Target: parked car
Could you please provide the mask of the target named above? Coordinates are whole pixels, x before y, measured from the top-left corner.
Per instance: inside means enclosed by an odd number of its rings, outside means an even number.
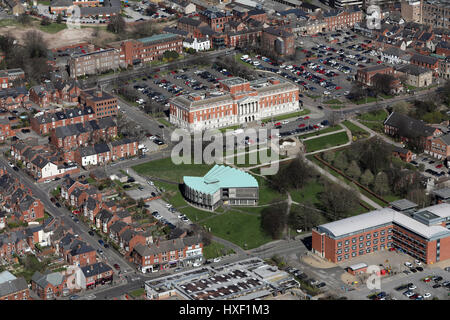
[[[113,265],[116,270],[120,270],[120,267],[117,263]]]

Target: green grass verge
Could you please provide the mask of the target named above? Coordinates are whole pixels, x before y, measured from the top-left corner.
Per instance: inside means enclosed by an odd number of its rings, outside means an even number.
[[[212,259],[218,257],[229,254],[234,253],[234,250],[230,249],[228,249],[223,245],[217,242],[212,241],[209,245],[204,247],[203,250],[203,255],[206,260]]]
[[[156,120],[167,127],[170,127],[171,125],[172,124],[165,119],[163,118],[159,118]]]
[[[332,147],[342,145],[348,142],[347,132],[339,132],[339,133],[322,137],[317,138],[304,141],[304,143],[306,147],[306,152],[312,152]]]
[[[47,26],[39,25],[39,29],[44,32],[54,34],[59,32],[67,28],[67,25],[64,23],[59,24],[57,23],[53,23]]]
[[[211,229],[211,232],[218,237],[228,240],[245,249],[250,249],[258,247],[272,240],[271,237],[264,232],[261,227],[261,217],[231,210],[228,212],[207,220],[202,224]]]
[[[343,102],[338,99],[333,99],[325,101],[324,100],[324,104],[342,104]]]
[[[171,158],[166,158],[160,160],[147,162],[147,163],[140,164],[132,167],[138,174],[148,176],[159,177],[171,181],[175,182],[182,183],[183,176],[202,176],[206,174],[214,165],[202,164],[182,164],[176,165],[172,162]]]
[[[370,136],[368,135],[370,135],[367,131],[351,122],[347,120],[341,123],[348,128],[351,132],[354,137]]]
[[[273,120],[274,122],[283,120],[297,117],[309,114],[311,111],[308,109],[304,109],[304,110],[292,113],[280,115],[278,116],[266,118],[261,120],[262,124],[263,123],[271,122]]]
[[[339,125],[335,125],[337,126],[330,127],[320,130],[314,132],[298,136],[302,139],[303,139],[311,137],[316,136],[327,133],[338,131],[344,129]]]
[[[130,295],[135,298],[139,298],[146,294],[146,292],[144,288],[141,288],[137,289],[133,291],[129,292]]]
[[[366,97],[368,98],[363,98],[359,100],[353,101],[353,103],[358,105],[363,104],[374,102],[376,102],[378,99],[375,97]]]
[[[312,180],[305,186],[301,189],[298,190],[294,189],[290,189],[289,192],[293,201],[300,203],[302,203],[306,201],[309,201],[313,203],[317,203],[321,202],[317,199],[319,193],[323,191],[323,185],[317,181]]]
[[[362,114],[357,117],[358,119],[366,121],[384,121],[387,117],[388,116],[387,112],[383,109],[375,111],[374,111]]]
[[[379,133],[384,133],[384,126],[382,122],[376,122],[364,121],[360,121],[361,123],[374,131],[378,132]]]

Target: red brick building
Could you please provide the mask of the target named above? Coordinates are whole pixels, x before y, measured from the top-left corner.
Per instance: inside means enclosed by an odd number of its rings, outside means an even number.
[[[94,88],[95,89],[84,90],[80,92],[80,103],[87,107],[91,107],[97,119],[114,116],[117,116],[118,110],[118,102],[117,98],[103,91]]]
[[[37,271],[33,276],[31,280],[31,288],[41,299],[46,300],[51,300],[69,293],[69,290],[67,286],[67,278],[59,272],[50,273],[42,274]]]
[[[423,67],[432,70],[434,75],[438,75],[439,65],[439,59],[435,57],[418,54],[415,54],[411,57],[410,62],[411,64]]]
[[[9,88],[13,87],[13,84],[16,79],[23,79],[25,78],[25,74],[23,70],[21,69],[9,69],[7,70],[0,70],[0,88],[2,89]]]
[[[378,65],[369,67],[357,69],[356,80],[359,82],[367,86],[371,86],[372,84],[372,80],[371,82],[372,77],[376,75],[377,74],[394,74],[394,70],[392,67],[383,65]]]
[[[29,293],[29,289],[26,281],[24,277],[17,278],[7,271],[1,273],[3,277],[8,279],[0,283],[0,300],[29,300],[30,298]]]
[[[112,269],[106,264],[102,262],[98,262],[90,265],[85,266],[81,268],[82,274],[82,278],[81,282],[85,285],[85,289],[92,289],[100,285],[103,285],[107,283],[112,283],[113,279],[113,275],[114,273]]]
[[[356,6],[343,10],[330,10],[323,13],[323,18],[327,25],[327,31],[332,31],[344,29],[348,28],[352,28],[355,24],[361,22],[363,18],[363,14],[361,10]]]
[[[225,28],[229,21],[233,20],[233,16],[231,12],[229,11],[224,12],[220,11],[214,11],[210,9],[209,9],[199,12],[199,16],[200,20],[206,23],[213,31],[218,32],[223,32]]]
[[[166,269],[170,266],[176,266],[180,265],[185,266],[192,266],[203,261],[203,244],[198,236],[192,236],[190,237],[178,238],[173,240],[159,241],[148,246],[143,244],[136,245],[131,253],[132,260],[142,273],[153,272]]]
[[[8,119],[0,118],[0,142],[4,142],[7,139],[15,135],[14,130],[11,130],[11,123]]]
[[[138,146],[139,144],[137,140],[132,140],[128,138],[125,138],[120,140],[111,142],[110,144],[111,156],[113,161],[124,158],[126,158],[138,155]]]
[[[282,29],[278,29],[271,27],[263,29],[261,37],[261,46],[270,51],[278,55],[283,56],[290,56],[295,54],[295,39],[294,34]]]
[[[120,61],[125,65],[133,65],[143,63],[148,63],[156,60],[163,56],[164,52],[169,51],[174,51],[181,55],[183,51],[183,38],[175,34],[167,33],[165,34],[160,34],[145,38],[125,40],[123,41],[110,44],[110,46],[115,47],[120,49]]]
[[[450,231],[447,227],[450,214],[450,204],[444,203],[425,208],[420,211],[414,211],[411,216],[391,208],[385,208],[318,226],[312,230],[312,251],[323,258],[336,263],[347,261],[355,257],[392,248],[398,248],[415,258],[429,264],[450,259]]]
[[[29,94],[28,90],[24,87],[20,87],[16,88],[8,88],[0,90],[0,107],[12,111],[20,107],[25,108],[29,108],[30,106]]]

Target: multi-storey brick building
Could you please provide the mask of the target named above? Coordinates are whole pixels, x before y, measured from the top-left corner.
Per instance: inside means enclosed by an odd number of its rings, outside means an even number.
[[[88,107],[91,107],[95,114],[98,119],[112,116],[116,116],[118,112],[118,102],[117,98],[108,93],[98,89],[94,88],[81,91],[80,96],[80,103]]]
[[[7,88],[11,88],[13,86],[13,82],[17,79],[23,79],[25,78],[25,74],[23,70],[19,68],[17,69],[0,70],[0,87],[3,89]]]
[[[295,54],[295,38],[293,34],[285,30],[277,28],[270,27],[263,29],[261,37],[261,46],[267,50],[268,50],[282,56],[290,56]]]
[[[36,133],[41,134],[48,134],[51,129],[55,129],[58,127],[62,127],[70,124],[83,123],[97,119],[92,107],[85,107],[83,108],[74,108],[51,111],[44,112],[40,112],[34,115],[30,122],[31,123],[31,127]]]
[[[374,252],[386,250],[393,247],[398,248],[412,256],[428,264],[432,264],[443,260],[450,259],[450,204],[444,203],[422,209],[418,211],[410,210],[406,212],[397,211],[391,208],[385,208],[360,215],[321,225],[312,230],[312,248],[313,252],[333,262],[343,262],[359,256]]]
[[[119,50],[112,48],[104,49],[84,54],[77,54],[70,57],[69,61],[70,77],[75,78],[86,75],[95,74],[111,70],[115,70],[119,69],[120,65],[120,54]]]
[[[409,22],[420,23],[421,19],[421,2],[420,0],[418,1],[402,1],[401,6],[401,15],[403,19],[407,22]]]
[[[170,122],[182,128],[192,131],[199,131],[214,128],[219,128],[259,120],[280,114],[287,113],[299,110],[298,98],[299,90],[297,86],[283,79],[275,77],[260,79],[251,82],[241,78],[236,77],[219,81],[221,91],[217,92],[210,92],[196,93],[175,97],[170,100]]]
[[[427,25],[431,26],[435,28],[439,28],[450,29],[450,8],[447,1],[443,0],[435,1],[422,0],[421,23]]]
[[[133,39],[126,40],[110,44],[110,46],[120,49],[120,61],[125,65],[133,65],[141,63],[148,63],[157,59],[163,56],[164,52],[169,51],[175,51],[179,54],[182,54],[183,50],[183,38],[175,34],[167,33],[165,34],[160,34],[149,37],[138,39],[137,40]]]
[[[436,138],[427,140],[426,143],[425,149],[425,153],[429,154],[429,155],[438,159],[448,159],[450,156],[450,134],[446,134]]]
[[[5,271],[0,274],[0,300],[29,300],[29,289],[26,280],[22,277],[18,278],[12,275],[9,271]]]
[[[231,11],[226,11],[224,12],[216,10],[207,9],[198,13],[201,21],[205,22],[213,31],[218,32],[223,32],[227,23],[233,19],[233,15]]]
[[[356,79],[359,82],[367,86],[371,86],[373,84],[372,83],[371,79],[377,74],[394,74],[394,70],[392,67],[383,65],[375,65],[377,66],[372,66],[364,68],[360,68],[357,70]]]
[[[414,54],[411,58],[410,60],[410,64],[411,64],[423,67],[432,70],[433,74],[438,74],[439,64],[439,59],[435,57],[418,54]]]
[[[203,256],[203,244],[199,238],[195,236],[190,237],[181,238],[153,243],[149,246],[141,244],[137,244],[134,248],[131,254],[133,261],[142,273],[157,271],[165,269],[172,265],[182,265],[187,266],[202,262]]]
[[[363,14],[361,10],[357,6],[353,6],[344,10],[330,10],[323,13],[323,18],[327,25],[327,30],[330,31],[339,30],[348,28],[352,28],[355,24],[361,22],[363,18]]]
[[[135,139],[134,139],[125,138],[120,140],[111,142],[110,145],[111,153],[111,157],[113,161],[116,160],[129,157],[136,156],[138,153],[138,148],[139,142]]]
[[[7,88],[0,90],[0,107],[8,110],[12,111],[18,108],[27,108],[30,106],[29,91],[24,87],[18,87],[16,88]]]
[[[100,285],[103,285],[107,283],[112,283],[114,273],[111,267],[106,264],[102,262],[98,262],[93,264],[82,267],[81,270],[82,271],[81,278],[82,287],[86,289],[92,289]]]

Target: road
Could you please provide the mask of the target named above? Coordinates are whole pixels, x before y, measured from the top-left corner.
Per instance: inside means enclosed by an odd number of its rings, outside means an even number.
[[[0,166],[3,166],[10,175],[21,180],[27,188],[30,188],[34,196],[42,201],[46,211],[55,218],[59,218],[63,221],[65,226],[72,228],[74,234],[78,234],[82,239],[95,249],[102,249],[104,252],[104,257],[102,257],[105,262],[111,266],[116,263],[120,265],[122,272],[126,273],[134,270],[134,266],[128,263],[112,248],[107,249],[99,245],[97,236],[93,237],[88,234],[89,228],[81,223],[75,223],[70,216],[72,214],[65,207],[58,208],[49,200],[49,194],[41,189],[35,182],[22,171],[15,172],[8,164],[8,161],[3,158],[3,155],[0,159]]]

